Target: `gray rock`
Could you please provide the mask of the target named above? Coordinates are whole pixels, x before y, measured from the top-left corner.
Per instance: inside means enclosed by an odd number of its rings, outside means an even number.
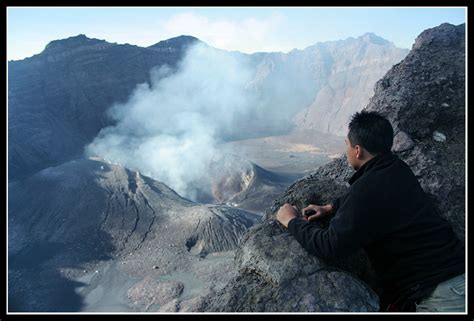
[[[260,225],[256,229],[247,234],[243,241],[243,245],[236,254],[236,262],[240,270],[258,274],[268,282],[279,286],[288,284],[297,277],[302,276],[308,276],[322,269],[323,265],[317,258],[311,256],[307,256],[305,251],[296,240],[276,227],[277,221],[270,220]]]
[[[444,217],[452,223],[459,238],[464,241],[465,219],[465,76],[465,24],[457,26],[443,24],[437,27],[426,30],[418,36],[412,50],[404,60],[392,68],[376,85],[376,91],[366,109],[378,111],[390,119],[396,131],[403,131],[416,143],[413,149],[398,152],[399,156],[408,163],[418,178],[424,190],[430,194]],[[449,144],[439,144],[447,137],[449,137]],[[388,81],[393,85],[387,88],[383,86]]]
[[[180,302],[180,307],[179,312],[193,312],[202,311],[203,307],[206,303],[206,297],[204,296],[198,296],[196,297],[188,300],[184,300]]]
[[[378,298],[372,291],[368,291],[366,285],[342,271],[334,271],[322,270],[317,273],[297,277],[285,286],[276,286],[254,273],[244,273],[234,279],[219,293],[210,300],[205,306],[205,311],[222,312],[266,312],[270,311],[279,312],[345,312],[349,311],[360,312],[372,312],[378,310]]]
[[[128,296],[134,305],[143,305],[146,312],[151,306],[156,304],[161,306],[166,305],[163,311],[174,310],[176,307],[176,300],[183,293],[184,287],[182,283],[174,281],[160,281],[150,278],[145,278],[145,279],[128,290]]]
[[[175,299],[162,306],[158,311],[161,312],[178,312],[180,309],[180,301],[177,299]]]
[[[405,132],[401,131],[394,136],[393,146],[392,147],[392,151],[396,152],[400,152],[408,150],[413,148],[415,144],[414,143],[412,139],[411,139]]]
[[[447,138],[446,137],[443,133],[436,131],[434,131],[433,134],[433,139],[438,142],[445,142]]]

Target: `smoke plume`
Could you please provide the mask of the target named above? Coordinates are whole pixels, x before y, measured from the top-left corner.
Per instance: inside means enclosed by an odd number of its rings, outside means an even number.
[[[223,156],[216,146],[222,141],[285,133],[294,126],[289,119],[300,108],[306,107],[301,101],[312,99],[300,89],[309,84],[299,72],[291,74],[283,70],[274,70],[274,59],[281,59],[281,54],[270,54],[274,58],[259,55],[253,56],[216,49],[198,42],[189,48],[175,71],[165,66],[151,71],[151,82],[138,85],[127,102],[112,106],[109,110],[109,115],[116,125],[103,129],[86,149],[87,156],[98,156],[106,160],[138,171],[168,185],[181,195],[194,200],[204,191],[211,191],[211,178],[215,179],[227,172],[226,166],[232,162],[222,160]]]
[[[239,130],[238,124],[251,117],[252,109],[255,105],[255,96],[249,88],[253,75],[251,68],[242,61],[230,53],[211,48],[203,44],[198,44],[191,47],[175,72],[166,67],[151,71],[151,84],[139,84],[127,102],[114,105],[109,111],[109,116],[114,120],[116,125],[104,128],[86,149],[88,156],[99,156],[106,160],[138,171],[165,183],[182,195],[195,200],[199,190],[208,185],[211,165],[223,157],[215,146],[225,137],[232,136],[233,132]]]

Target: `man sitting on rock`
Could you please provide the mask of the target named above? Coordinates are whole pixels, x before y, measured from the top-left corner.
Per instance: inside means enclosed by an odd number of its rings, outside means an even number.
[[[347,256],[362,247],[369,257],[374,270],[380,279],[383,292],[381,296],[381,311],[454,312],[465,312],[465,261],[464,246],[456,236],[450,224],[441,217],[407,164],[391,152],[393,141],[393,129],[389,121],[377,113],[362,111],[352,116],[346,141],[348,162],[356,171],[349,181],[350,189],[346,194],[333,202],[322,206],[310,205],[302,210],[304,215],[299,216],[295,207],[285,203],[277,213],[277,218],[306,250],[320,258],[327,259]],[[332,217],[327,230],[320,229],[310,222],[326,216]]]

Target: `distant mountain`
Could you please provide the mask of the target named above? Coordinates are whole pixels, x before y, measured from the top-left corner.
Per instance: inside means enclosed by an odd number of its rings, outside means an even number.
[[[70,37],[62,40],[55,40],[48,43],[42,53],[42,54],[53,55],[58,54],[60,55],[66,52],[68,54],[69,54],[76,50],[82,50],[93,47],[99,50],[108,47],[112,45],[104,40],[95,39],[91,39],[82,34],[79,35],[74,37]]]
[[[375,83],[395,64],[401,61],[407,54],[409,50],[398,48],[392,43],[372,33],[368,33],[355,39],[351,38],[341,41],[321,43],[306,49],[302,52],[295,52],[294,55],[305,55],[317,57],[322,57],[317,61],[325,61],[324,67],[319,68],[322,72],[314,70],[315,74],[324,75],[324,80],[314,98],[308,107],[298,113],[294,119],[298,129],[311,129],[326,133],[330,133],[341,136],[346,136],[349,116],[366,106],[374,92]]]
[[[182,36],[162,41],[146,48],[125,44],[121,45],[79,35],[65,39],[53,41],[47,45],[43,52],[26,59],[8,62],[8,110],[9,178],[14,179],[28,176],[44,168],[62,163],[81,156],[85,145],[91,142],[102,128],[113,125],[113,120],[108,117],[106,112],[113,104],[125,102],[139,83],[150,82],[150,69],[165,65],[175,68],[190,45],[200,41],[192,36]],[[401,60],[407,51],[395,47],[390,43],[372,34],[367,34],[356,39],[350,38],[343,41],[320,43],[302,50],[294,50],[287,54],[279,53],[258,53],[248,55],[237,52],[228,53],[246,61],[255,71],[254,79],[247,88],[259,97],[255,106],[256,115],[235,129],[229,128],[230,139],[236,139],[283,134],[296,127],[341,134],[343,125],[350,113],[363,107],[371,94],[376,80],[394,64]],[[272,114],[273,123],[266,121],[268,113]],[[296,116],[295,124],[289,120]]]
[[[172,67],[182,58],[185,48],[183,44],[188,38],[168,41],[177,46],[174,50],[164,50],[158,52],[154,49],[144,48],[127,44],[119,45],[96,39],[90,39],[82,35],[61,40],[51,41],[42,53],[21,61],[8,61],[8,100],[9,178],[26,177],[43,168],[61,163],[82,156],[83,147],[95,137],[101,129],[112,124],[105,111],[115,103],[125,101],[138,84],[150,81],[150,70],[154,67],[166,64]]]
[[[161,41],[151,46],[146,48],[152,49],[159,52],[182,52],[186,50],[189,46],[195,44],[199,42],[202,43],[199,39],[191,36],[179,36],[177,37]]]

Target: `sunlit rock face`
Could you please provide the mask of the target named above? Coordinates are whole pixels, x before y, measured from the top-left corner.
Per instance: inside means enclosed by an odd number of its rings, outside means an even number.
[[[320,58],[327,62],[324,66],[326,80],[321,84],[309,106],[297,114],[294,120],[298,128],[304,130],[310,129],[342,136],[347,134],[348,117],[355,112],[359,111],[367,104],[374,93],[374,84],[394,65],[400,62],[408,53],[407,49],[398,48],[392,43],[371,33],[368,33],[355,39],[351,38],[342,41],[325,43],[305,49],[305,54]]]

